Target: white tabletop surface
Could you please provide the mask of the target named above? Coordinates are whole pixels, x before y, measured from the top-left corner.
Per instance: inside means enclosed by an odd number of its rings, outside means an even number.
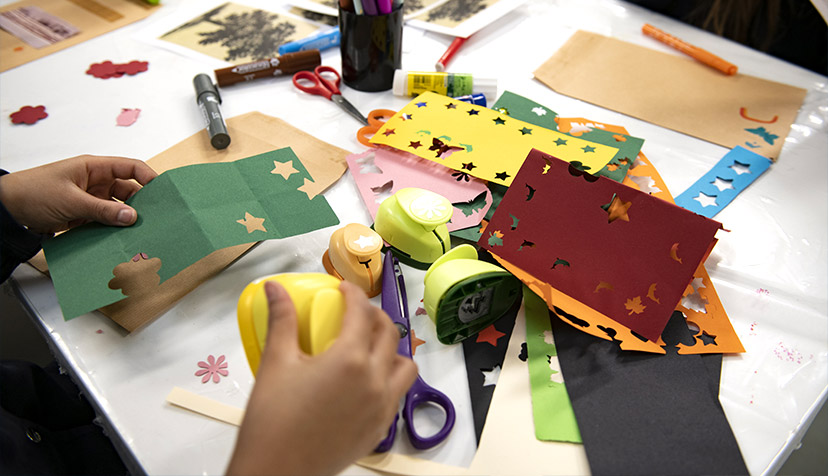
[[[728,229],[705,264],[747,353],[724,357],[720,398],[751,474],[774,474],[796,446],[825,399],[828,388],[828,121],[828,81],[822,76],[618,0],[531,0],[473,36],[449,65],[451,71],[498,78],[499,93],[508,90],[537,101],[568,117],[582,117],[625,126],[631,135],[646,139],[643,148],[674,194],[679,194],[723,157],[728,149],[558,94],[532,78],[532,72],[578,29],[584,29],[672,53],[639,32],[643,22],[653,23],[691,43],[705,46],[739,66],[740,72],[805,88],[809,91],[776,164],[716,217]],[[152,474],[215,474],[224,472],[238,429],[167,405],[164,399],[174,385],[243,408],[253,382],[236,328],[235,303],[242,288],[256,277],[283,271],[323,271],[320,260],[333,227],[294,238],[265,242],[191,293],[147,327],[129,334],[97,311],[65,322],[49,279],[25,264],[12,275],[20,296],[46,334],[63,365],[86,390],[131,469]],[[217,1],[163,0],[163,7],[147,19],[0,74],[0,168],[15,171],[82,154],[117,155],[147,160],[202,129],[202,121],[194,100],[191,77],[228,65],[220,61],[163,47],[151,39],[169,25],[174,26],[211,8]],[[222,88],[225,118],[256,111],[277,117],[325,141],[355,153],[366,150],[355,138],[356,122],[329,102],[297,91],[285,77]],[[427,458],[466,466],[474,452],[464,368],[456,366],[448,375],[459,384],[447,389],[462,413],[452,444]],[[402,69],[431,71],[452,38],[405,27]],[[348,173],[325,194],[342,222],[371,222]],[[149,71],[134,76],[100,81],[84,73],[90,64],[104,62],[149,61]],[[362,111],[402,107],[409,100],[386,93],[364,93],[344,87],[343,94]],[[197,362],[211,355],[226,355],[231,373],[218,384],[203,384],[194,374]],[[422,373],[440,378],[436,363],[462,359],[459,345],[417,354]],[[7,116],[24,105],[47,105],[48,119],[31,126],[13,125]],[[130,127],[115,127],[115,118],[121,108],[141,108],[139,120]],[[422,296],[422,272],[406,269],[410,295]],[[323,51],[323,63],[339,68],[339,49]],[[281,2],[237,2],[279,11]]]

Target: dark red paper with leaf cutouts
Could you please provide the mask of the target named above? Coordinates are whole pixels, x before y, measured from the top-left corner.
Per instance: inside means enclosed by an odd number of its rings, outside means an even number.
[[[715,236],[722,224],[603,177],[595,177],[580,171],[575,163],[571,164],[533,149],[527,158],[480,239],[479,245],[561,291],[624,325],[645,338],[656,342],[699,264],[706,258],[716,241]]]

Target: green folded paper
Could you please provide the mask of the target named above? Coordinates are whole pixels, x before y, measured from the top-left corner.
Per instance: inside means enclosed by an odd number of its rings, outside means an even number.
[[[134,226],[121,228],[92,223],[76,228],[45,241],[43,248],[62,311],[66,320],[119,301],[133,293],[120,287],[119,273],[136,272],[137,264],[148,263],[138,271],[146,286],[156,286],[212,252],[230,246],[297,235],[338,224],[338,219],[324,197],[305,190],[313,183],[308,172],[289,147],[232,162],[191,165],[170,170],[158,176],[127,201],[139,214]]]

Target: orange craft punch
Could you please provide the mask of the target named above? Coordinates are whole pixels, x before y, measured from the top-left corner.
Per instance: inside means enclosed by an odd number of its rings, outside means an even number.
[[[322,260],[326,271],[331,275],[340,279],[356,284],[364,290],[369,298],[379,294],[381,290],[382,266],[382,251],[383,241],[379,234],[367,226],[356,223],[351,223],[335,231],[331,236],[328,249],[324,254]]]

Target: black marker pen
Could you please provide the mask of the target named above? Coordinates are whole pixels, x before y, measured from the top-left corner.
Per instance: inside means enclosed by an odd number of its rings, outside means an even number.
[[[221,114],[220,107],[221,99],[217,89],[213,83],[211,77],[206,74],[198,74],[193,78],[193,82],[196,94],[196,99],[205,121],[206,128],[210,138],[211,145],[216,149],[224,149],[229,145],[231,140]]]

